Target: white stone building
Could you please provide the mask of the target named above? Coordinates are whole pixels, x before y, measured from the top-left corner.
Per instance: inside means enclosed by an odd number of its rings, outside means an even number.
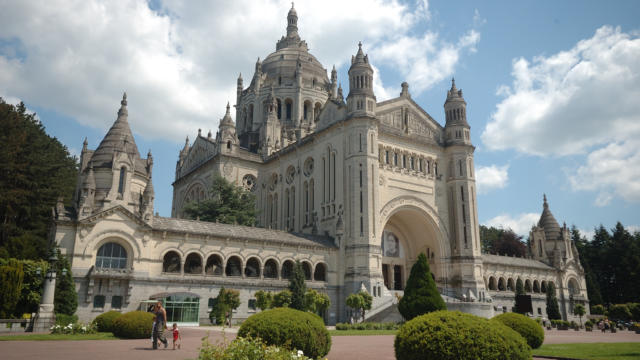
[[[208,306],[222,286],[241,290],[242,303],[234,318],[240,320],[255,312],[254,292],[261,289],[277,291],[286,287],[294,260],[302,261],[310,287],[329,294],[333,303],[325,318],[330,323],[347,320],[346,296],[363,288],[374,296],[374,305],[368,316],[375,319],[393,318],[397,293],[401,293],[411,267],[421,251],[427,255],[434,278],[450,309],[458,309],[488,317],[512,308],[514,280],[520,277],[530,289],[534,304],[534,315],[545,316],[543,291],[546,282],[554,282],[565,318],[570,318],[572,302],[587,302],[584,275],[566,227],[560,228],[545,204],[540,224],[531,231],[530,259],[481,254],[473,157],[465,100],[453,81],[444,104],[444,127],[411,98],[407,83],[402,84],[399,97],[377,103],[373,88],[373,69],[360,44],[350,63],[348,94],[345,101],[334,66],[330,77],[298,35],[296,10],[292,8],[287,15],[287,34],[276,44],[276,51],[257,63],[250,85],[245,89],[242,77],[238,77],[234,124],[229,104],[215,136],[198,134],[192,145],[188,139],[177,161],[171,219],[153,215],[152,156],[141,159],[129,127],[126,94],[115,123],[94,152],[84,144],[73,209],[56,208],[55,240],[71,259],[79,297],[79,318],[86,321],[111,308],[127,311],[145,307],[146,300],[162,298],[167,302],[171,321],[190,323],[208,320]],[[255,193],[259,212],[257,228],[184,220],[184,204],[207,198],[210,184],[217,173]]]

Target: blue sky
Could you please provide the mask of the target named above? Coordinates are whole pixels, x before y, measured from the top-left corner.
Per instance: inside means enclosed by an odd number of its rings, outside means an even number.
[[[335,65],[344,85],[349,61],[360,40],[376,70],[375,91],[379,101],[399,95],[401,81],[408,81],[413,98],[443,124],[443,105],[452,75],[467,100],[479,187],[478,210],[481,223],[509,227],[524,235],[542,211],[542,193],[546,193],[555,217],[588,232],[601,223],[610,228],[618,221],[640,230],[640,26],[638,1],[504,1],[410,2],[357,0],[348,2],[332,1],[296,1],[300,34],[328,71]],[[128,92],[129,118],[141,154],[151,149],[155,160],[156,211],[167,217],[170,213],[175,162],[186,135],[193,139],[198,129],[215,131],[228,101],[235,100],[235,81],[240,71],[248,84],[256,60],[275,50],[275,42],[284,34],[289,1],[152,1],[132,0],[112,2],[94,0],[38,2],[0,0],[0,96],[11,102],[24,101],[29,109],[36,111],[47,130],[77,154],[86,135],[91,149],[96,147],[115,118],[123,90]]]

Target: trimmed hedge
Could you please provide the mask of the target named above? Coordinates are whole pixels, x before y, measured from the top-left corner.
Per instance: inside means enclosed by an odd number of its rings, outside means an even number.
[[[243,322],[238,332],[239,337],[261,338],[267,345],[280,346],[303,351],[306,356],[313,358],[323,357],[329,352],[331,345],[331,338],[321,318],[314,314],[297,310],[290,308],[276,308],[261,312],[251,316]]]
[[[122,313],[118,311],[113,310],[101,314],[96,317],[93,321],[96,327],[99,332],[113,332],[113,321],[122,315]]]
[[[114,335],[120,338],[139,339],[151,338],[151,333],[153,321],[153,314],[148,312],[140,311],[133,311],[121,315],[114,320],[112,324],[112,331]]]
[[[379,323],[375,322],[366,322],[362,323],[356,323],[352,324],[348,323],[336,323],[336,330],[396,330],[400,328],[400,324],[392,322]]]
[[[447,360],[470,359],[497,360],[517,360],[531,359],[531,349],[523,338],[516,332],[496,321],[491,321],[474,315],[462,313],[458,311],[437,311],[417,317],[403,325],[396,336],[394,343],[396,359],[401,360],[411,360],[434,359]]]
[[[62,326],[66,326],[69,324],[76,324],[78,321],[78,316],[74,314],[75,315],[69,315],[61,313],[56,313],[55,324],[58,325]]]
[[[514,313],[504,313],[493,318],[492,321],[497,321],[509,327],[521,335],[526,340],[528,345],[533,349],[535,349],[541,346],[544,340],[544,331],[541,326],[534,320],[520,314]]]

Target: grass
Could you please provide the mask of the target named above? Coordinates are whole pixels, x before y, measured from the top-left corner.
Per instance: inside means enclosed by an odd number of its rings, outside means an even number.
[[[398,330],[329,330],[330,336],[359,336],[380,335],[396,335]]]
[[[85,340],[118,340],[112,333],[102,332],[101,333],[91,334],[78,334],[74,335],[68,334],[33,334],[0,336],[0,341],[50,341]]]
[[[544,345],[538,349],[533,349],[533,355],[567,357],[577,359],[602,360],[623,360],[640,359],[640,342],[634,343],[586,343],[564,344],[556,344]]]

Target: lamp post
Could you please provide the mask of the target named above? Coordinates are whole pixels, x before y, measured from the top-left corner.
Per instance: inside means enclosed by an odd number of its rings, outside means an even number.
[[[54,299],[56,283],[56,268],[57,258],[53,250],[49,259],[49,267],[45,276],[43,294],[34,325],[34,332],[48,332],[55,323],[54,303]],[[63,277],[66,270],[64,268],[63,273]]]

